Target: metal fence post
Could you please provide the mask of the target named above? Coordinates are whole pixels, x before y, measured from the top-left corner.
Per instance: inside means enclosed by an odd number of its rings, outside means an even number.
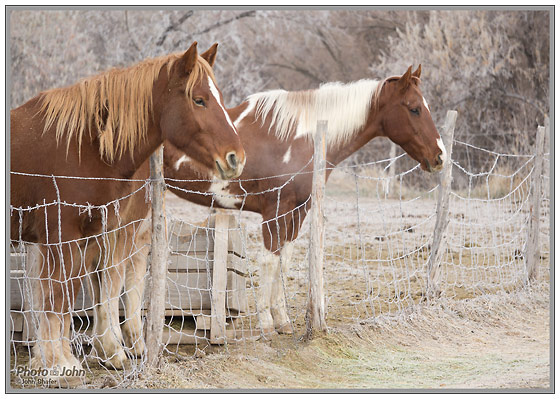
[[[436,215],[436,221],[434,230],[430,256],[428,263],[427,284],[427,291],[428,297],[436,296],[440,294],[439,284],[441,276],[441,262],[445,247],[443,239],[449,220],[449,199],[451,190],[452,174],[452,153],[454,130],[458,112],[450,109],[447,113],[445,124],[441,136],[448,155],[447,160],[440,175],[440,181],[438,191],[438,195]]]
[[[528,236],[524,258],[527,272],[526,280],[526,284],[537,279],[539,271],[539,260],[540,256],[539,239],[540,206],[542,193],[542,176],[544,157],[544,139],[549,130],[549,122],[547,117],[545,121],[546,128],[540,125],[537,130],[535,158],[533,172],[531,180],[532,191],[530,200]]]
[[[307,338],[311,338],[314,331],[325,331],[327,327],[325,317],[325,306],[323,280],[324,242],[324,215],[323,202],[326,178],[326,147],[327,121],[318,121],[317,126],[317,130],[314,139],[314,159],[313,182],[309,258],[309,288],[306,318],[306,334]]]
[[[164,196],[165,188],[165,184],[163,176],[163,145],[150,156],[150,176],[152,187],[152,226],[150,268],[151,281],[148,306],[146,335],[147,361],[148,367],[156,367],[163,348],[162,341],[165,307],[165,299],[167,264],[168,250],[165,223]]]

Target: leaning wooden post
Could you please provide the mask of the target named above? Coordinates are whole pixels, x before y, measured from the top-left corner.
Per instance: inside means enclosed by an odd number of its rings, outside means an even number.
[[[445,124],[441,136],[447,152],[447,158],[440,176],[440,181],[438,191],[438,196],[436,218],[430,257],[428,262],[427,289],[428,297],[438,296],[440,293],[439,284],[441,276],[441,263],[445,247],[443,244],[443,239],[449,220],[449,200],[451,191],[452,173],[452,152],[454,131],[457,117],[457,111],[451,110],[447,112]]]
[[[546,128],[540,125],[537,130],[535,158],[533,172],[531,179],[531,185],[533,189],[531,193],[529,215],[529,220],[528,235],[525,254],[524,258],[527,272],[525,284],[537,280],[539,271],[539,260],[540,256],[539,239],[540,206],[542,194],[542,176],[544,157],[544,139],[549,130],[549,121],[547,117],[545,123]]]
[[[163,176],[163,145],[150,156],[150,174],[152,193],[152,232],[151,241],[150,274],[151,280],[148,306],[146,336],[147,358],[147,363],[148,367],[156,367],[163,348],[162,340],[164,320],[167,261],[168,248],[165,227],[165,219],[164,200],[165,184]]]
[[[327,121],[318,121],[317,126],[317,130],[314,139],[314,162],[312,196],[311,225],[310,234],[309,257],[309,285],[308,300],[306,316],[306,336],[308,339],[312,337],[314,331],[326,331],[324,291],[323,283],[324,239],[324,217],[323,202],[326,178],[326,145]]]

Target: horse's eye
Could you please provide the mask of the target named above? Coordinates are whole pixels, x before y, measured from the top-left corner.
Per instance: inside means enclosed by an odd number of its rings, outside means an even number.
[[[201,106],[204,107],[205,105],[205,101],[201,98],[196,98],[192,100],[194,101],[194,102],[197,106]]]
[[[414,109],[410,109],[410,112],[416,115],[419,115],[420,113],[420,112],[419,108],[412,108]]]

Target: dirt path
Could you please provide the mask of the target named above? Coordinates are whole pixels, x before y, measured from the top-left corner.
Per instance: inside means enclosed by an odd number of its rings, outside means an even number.
[[[275,336],[269,341],[252,343],[234,347],[213,349],[204,358],[167,364],[161,374],[143,377],[135,383],[134,387],[183,388],[352,388],[356,389],[365,388],[549,388],[549,310],[546,288],[532,293],[503,294],[462,301],[444,301],[435,305],[425,305],[403,320],[382,321],[376,326],[360,326],[335,330],[310,342],[302,342],[293,337]]]

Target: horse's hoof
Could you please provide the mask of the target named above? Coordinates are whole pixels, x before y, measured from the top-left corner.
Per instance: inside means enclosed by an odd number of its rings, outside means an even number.
[[[131,351],[132,356],[139,358],[143,356],[145,350],[145,346],[143,342],[138,342],[138,343],[132,346]]]
[[[125,361],[127,360],[127,356],[123,350],[122,350],[117,353],[113,355],[110,359],[103,361],[103,363],[106,367],[118,370],[121,370],[125,368]]]
[[[271,339],[272,335],[276,334],[276,329],[275,331],[274,327],[268,327],[262,328],[264,327],[259,327],[261,332],[259,340],[262,340],[267,341]]]
[[[276,327],[276,331],[280,334],[293,334],[294,332],[292,326],[290,322],[288,322],[282,325],[283,326]]]

